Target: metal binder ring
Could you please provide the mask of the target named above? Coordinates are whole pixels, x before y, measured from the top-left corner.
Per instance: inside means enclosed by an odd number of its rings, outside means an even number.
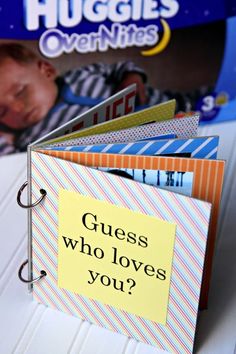
[[[43,270],[40,271],[41,275],[38,277],[34,279],[29,280],[25,279],[22,277],[22,273],[23,269],[28,262],[28,260],[27,260],[24,262],[23,263],[19,269],[18,274],[19,279],[23,282],[25,283],[32,284],[38,281],[42,278],[48,274]]]
[[[47,193],[44,189],[40,189],[40,192],[42,195],[36,202],[30,205],[26,205],[22,204],[21,200],[19,199],[21,199],[21,195],[24,189],[28,184],[28,181],[26,181],[20,188],[17,195],[17,203],[23,208],[32,208],[39,204],[45,197]]]

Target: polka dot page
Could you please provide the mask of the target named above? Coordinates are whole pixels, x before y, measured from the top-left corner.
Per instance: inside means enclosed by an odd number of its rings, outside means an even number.
[[[115,143],[128,142],[135,141],[141,139],[155,137],[160,135],[169,134],[176,134],[178,138],[187,138],[197,136],[197,132],[199,121],[199,115],[196,115],[179,119],[170,119],[165,121],[152,123],[143,125],[136,127],[115,131],[108,132],[108,133],[92,135],[75,139],[70,139],[66,141],[59,143],[54,144],[50,144],[50,146],[68,146],[89,144],[110,143]]]

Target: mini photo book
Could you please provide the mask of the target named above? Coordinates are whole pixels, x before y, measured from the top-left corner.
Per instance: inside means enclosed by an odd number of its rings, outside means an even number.
[[[199,308],[206,308],[207,304],[224,172],[224,161],[217,160],[219,136],[197,137],[199,116],[195,113],[180,119],[175,118],[175,100],[169,101],[138,112],[134,112],[135,86],[130,86],[29,146],[28,151],[28,179],[20,189],[17,198],[19,204],[28,210],[28,258],[19,269],[19,278],[28,284],[35,300],[42,304],[151,345],[171,353],[188,354],[193,352],[195,334]],[[26,185],[28,189],[28,199],[26,205],[21,202],[21,195]],[[23,269],[28,263],[28,277]]]

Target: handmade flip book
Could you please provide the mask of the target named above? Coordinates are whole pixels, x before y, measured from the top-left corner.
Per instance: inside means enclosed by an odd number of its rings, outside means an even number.
[[[26,182],[17,195],[20,206],[28,208],[29,231],[28,264],[28,280],[22,274],[24,263],[19,270],[20,279],[27,282],[35,300],[43,304],[152,345],[171,353],[192,353],[193,349],[200,295],[205,303],[208,291],[224,168],[224,162],[216,159],[218,143],[218,137],[196,138],[198,119],[196,115],[179,120],[173,119],[175,102],[171,101],[139,112],[131,112],[133,105],[126,96],[133,98],[134,87],[130,87],[79,117],[28,147],[28,206],[21,203],[21,194]],[[83,121],[86,126],[88,118],[96,125],[74,132]],[[118,117],[107,121],[106,107]]]

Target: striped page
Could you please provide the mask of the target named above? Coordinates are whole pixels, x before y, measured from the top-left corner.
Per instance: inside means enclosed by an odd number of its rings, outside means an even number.
[[[210,204],[199,200],[176,194],[112,175],[80,165],[39,153],[32,152],[32,195],[33,199],[38,197],[39,189],[44,188],[47,192],[47,196],[42,204],[32,210],[32,251],[33,273],[35,277],[43,269],[48,274],[41,281],[34,284],[33,295],[36,300],[49,306],[70,314],[87,320],[98,325],[123,334],[172,353],[185,354],[192,354],[195,333],[203,268],[211,206]],[[58,287],[57,282],[58,222],[58,194],[60,188],[72,191],[117,205],[177,224],[176,231],[167,316],[167,321],[165,325],[146,319],[97,301]],[[128,156],[124,156],[124,161],[127,161]],[[78,276],[78,269],[73,276]],[[215,161],[208,162],[213,164]]]
[[[188,158],[168,157],[129,155],[121,155],[93,153],[82,153],[78,152],[45,150],[44,153],[48,155],[87,166],[96,167],[123,168],[138,169],[185,172],[193,172],[192,197],[212,203],[212,212],[208,240],[208,246],[205,263],[201,297],[200,302],[200,308],[205,309],[207,306],[210,281],[215,243],[221,195],[223,184],[225,161]]]
[[[92,145],[82,145],[62,147],[50,147],[47,149],[54,150],[62,151],[81,152],[91,152],[97,153],[118,154],[141,155],[160,155],[179,154],[188,155],[187,157],[201,158],[212,159],[216,159],[217,155],[217,151],[219,142],[219,137],[215,136],[210,137],[201,137],[186,139],[166,139],[146,141],[124,143]]]

